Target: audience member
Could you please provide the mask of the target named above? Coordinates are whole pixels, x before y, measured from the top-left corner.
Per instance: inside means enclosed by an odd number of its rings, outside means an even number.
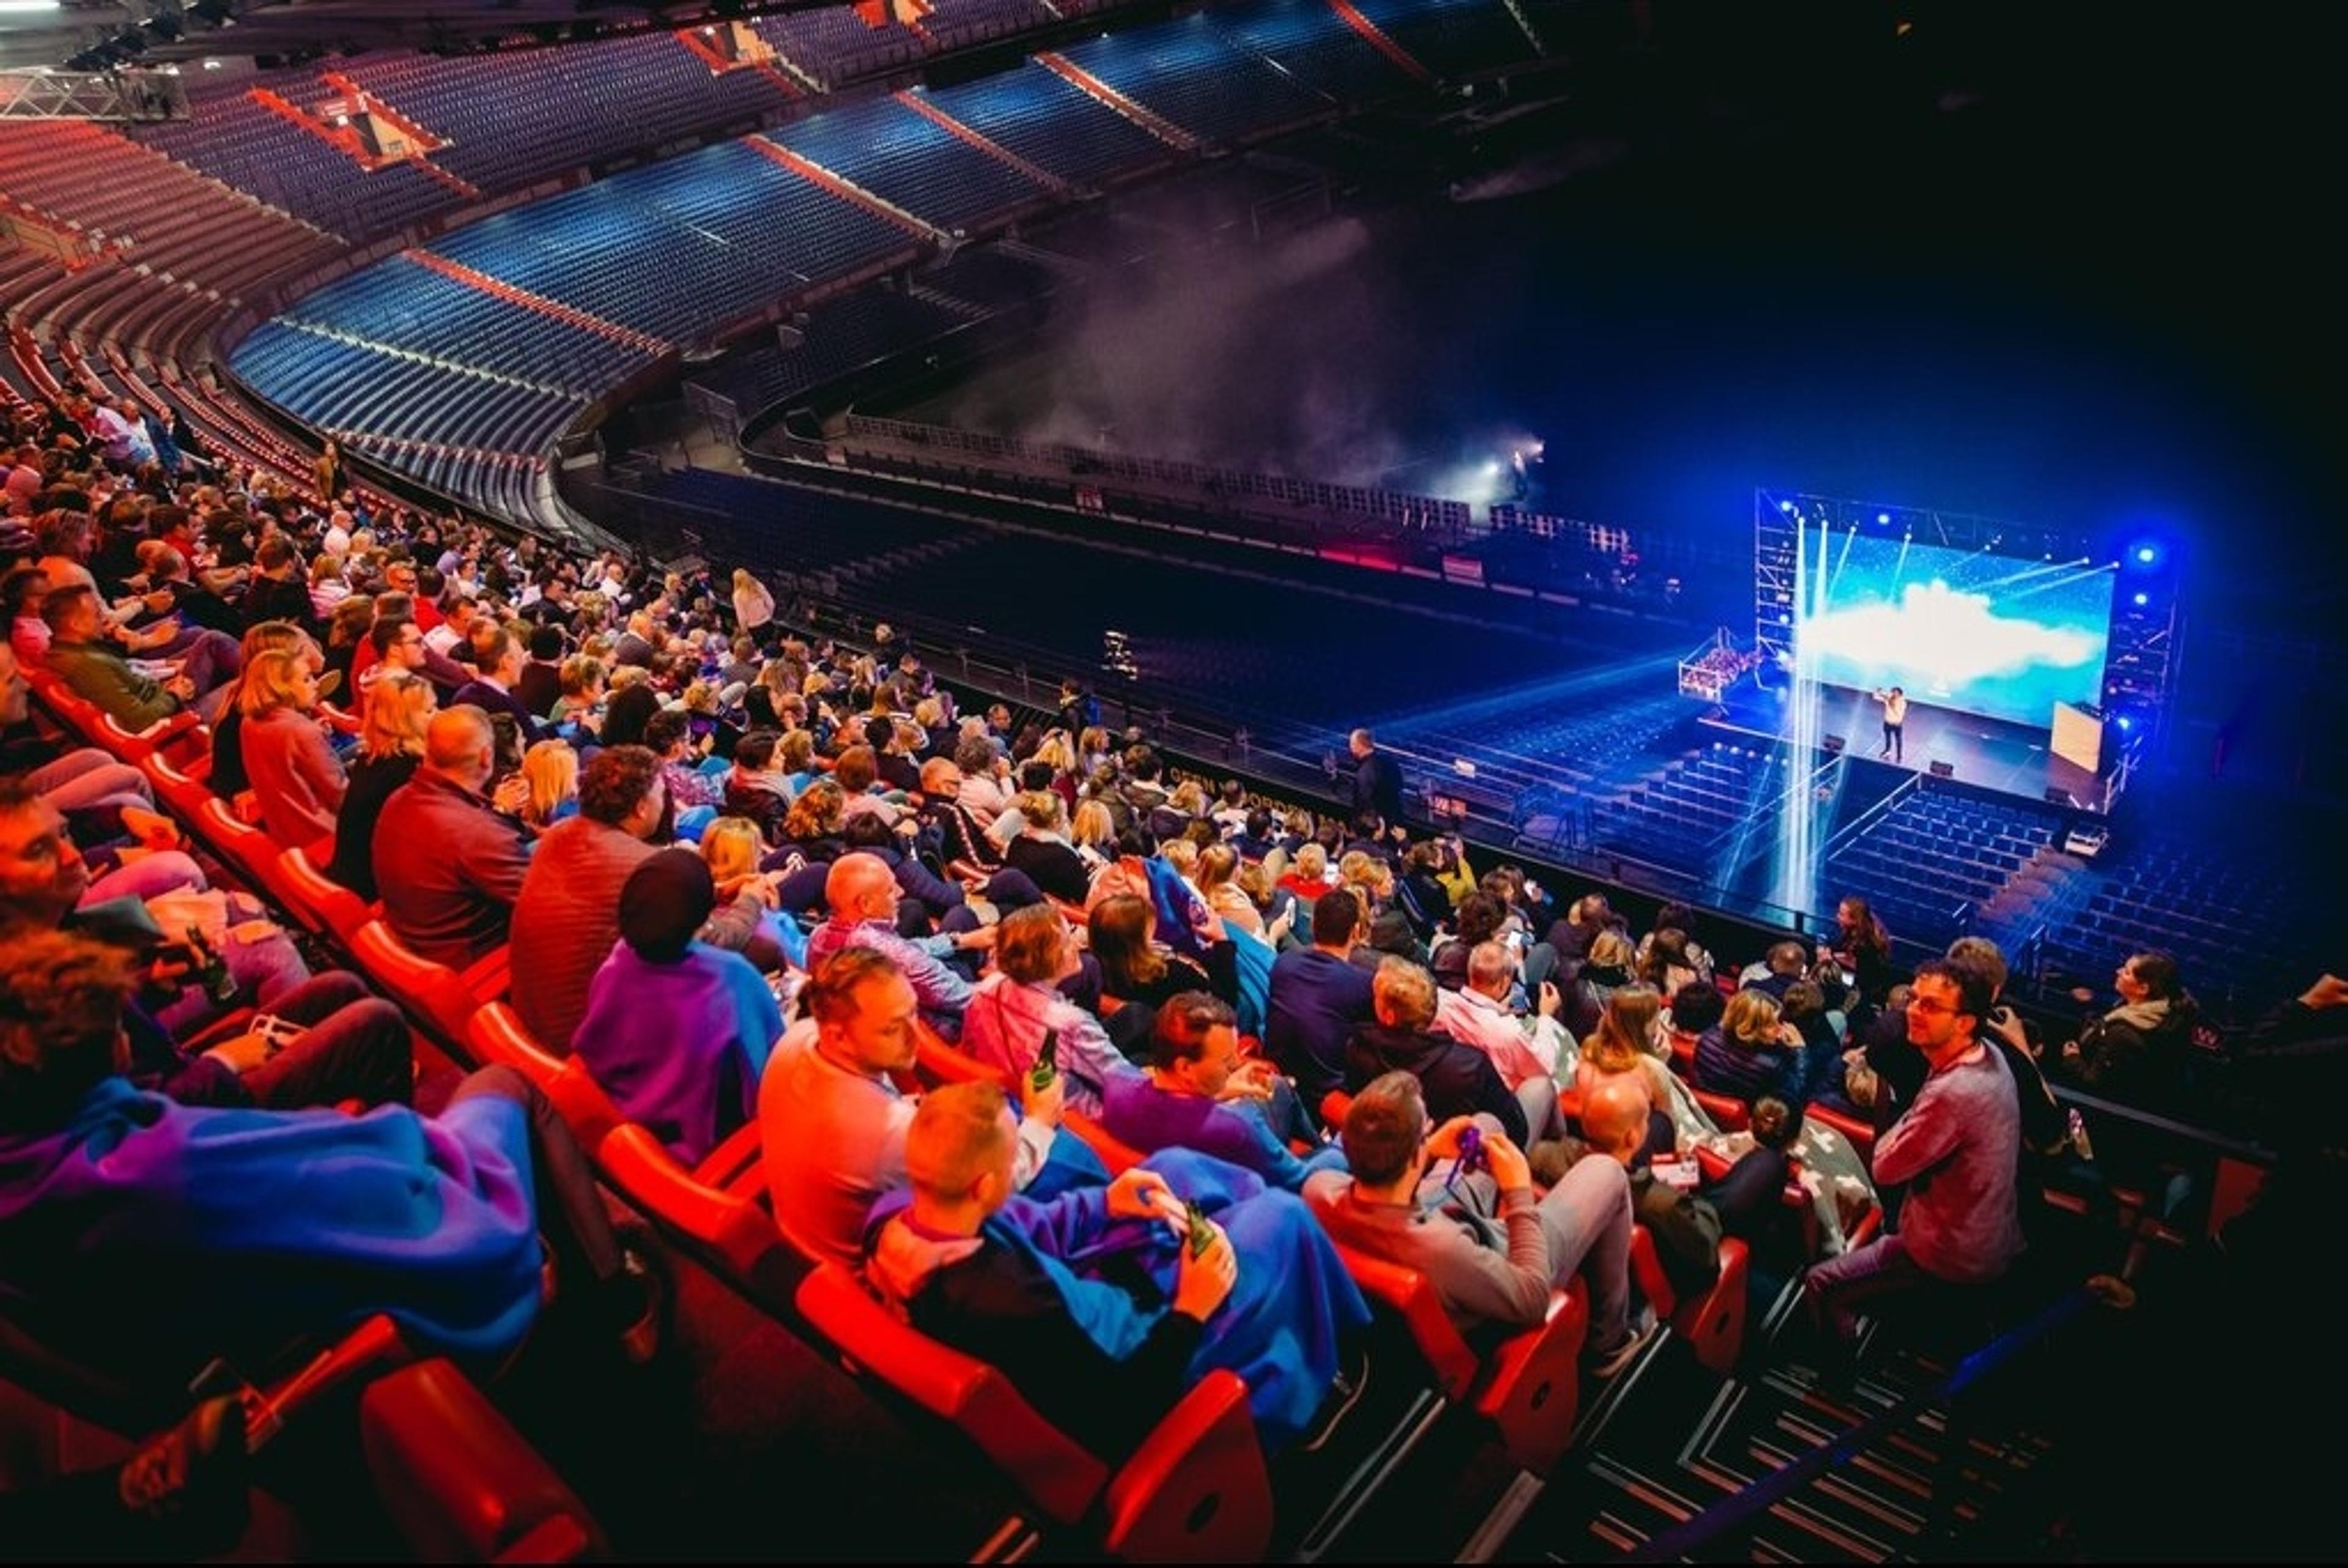
[[[469,1079],[437,1119],[390,1107],[359,1118],[180,1105],[120,1076],[122,1031],[132,965],[118,951],[72,935],[27,936],[0,947],[0,989],[11,1000],[0,1018],[0,1271],[6,1291],[67,1342],[102,1348],[110,1366],[149,1368],[177,1378],[215,1354],[258,1365],[295,1339],[336,1334],[373,1313],[388,1312],[424,1351],[494,1358],[518,1346],[538,1315],[545,1289],[541,1235],[553,1245],[559,1283],[638,1355],[650,1355],[657,1330],[641,1274],[614,1237],[583,1158],[545,1102],[510,1069],[492,1069]]]
[[[1527,1081],[1525,1099],[1509,1090],[1489,1058],[1481,1051],[1429,1030],[1436,1015],[1435,981],[1426,969],[1391,956],[1382,960],[1373,981],[1374,1020],[1354,1030],[1345,1047],[1346,1089],[1354,1093],[1389,1071],[1406,1071],[1420,1081],[1429,1111],[1447,1120],[1479,1112],[1491,1114],[1511,1139],[1522,1143],[1531,1124],[1547,1125],[1554,1112],[1556,1086],[1553,1081]]]
[[[263,827],[279,845],[306,846],[332,836],[349,781],[315,713],[319,690],[306,653],[298,650],[272,650],[256,653],[240,678],[237,702],[242,723],[241,748],[244,771],[258,801]]]
[[[1113,1138],[1148,1153],[1169,1148],[1189,1148],[1251,1171],[1272,1186],[1296,1192],[1312,1171],[1343,1163],[1334,1146],[1316,1146],[1302,1157],[1291,1149],[1291,1140],[1318,1144],[1313,1124],[1304,1116],[1292,1090],[1264,1059],[1241,1057],[1233,1009],[1204,991],[1178,994],[1158,1009],[1152,1030],[1150,1066],[1147,1075],[1112,1075],[1104,1087],[1103,1127]]]
[[[489,717],[478,709],[461,706],[435,713],[427,726],[425,757],[409,782],[390,794],[377,817],[371,851],[376,880],[390,931],[419,958],[462,970],[504,943],[530,863],[517,823],[495,811],[480,793],[492,775],[495,737]]]
[[[866,1220],[877,1198],[902,1188],[906,1179],[905,1138],[919,1099],[898,1081],[908,1078],[917,1055],[917,997],[895,960],[874,948],[846,948],[817,968],[799,995],[803,1017],[785,1031],[760,1081],[757,1108],[763,1160],[773,1213],[784,1236],[805,1255],[855,1267],[862,1258]],[[1015,1168],[1018,1184],[1041,1196],[1107,1173],[1076,1139],[1058,1135],[1066,1075],[1024,1095]]]
[[[1693,1080],[1700,1089],[1746,1101],[1748,1105],[1763,1094],[1774,1094],[1795,1105],[1807,1104],[1807,1061],[1798,1030],[1784,1021],[1778,1002],[1766,990],[1746,988],[1728,999],[1719,1021],[1704,1030],[1697,1042]]]
[[[544,1049],[560,1055],[569,1050],[597,971],[620,935],[621,891],[631,874],[657,851],[650,841],[666,807],[661,770],[652,753],[643,746],[623,745],[602,748],[581,772],[579,815],[547,830],[531,854],[516,898],[510,933],[513,1007],[520,1020]]]
[[[1419,1079],[1397,1071],[1375,1078],[1354,1096],[1344,1121],[1341,1140],[1351,1174],[1325,1171],[1308,1177],[1303,1196],[1332,1236],[1343,1244],[1426,1276],[1455,1325],[1468,1335],[1487,1327],[1529,1328],[1545,1320],[1551,1289],[1582,1276],[1591,1291],[1587,1360],[1597,1376],[1611,1377],[1630,1364],[1655,1330],[1653,1320],[1631,1317],[1628,1265],[1632,1215],[1625,1171],[1611,1159],[1584,1159],[1575,1163],[1544,1197],[1536,1198],[1526,1156],[1492,1118],[1460,1116],[1433,1125]],[[1463,1172],[1461,1133],[1472,1125],[1479,1132],[1487,1169]]]
[[[346,770],[346,785],[337,817],[332,859],[325,869],[329,877],[372,903],[379,897],[375,876],[374,843],[383,807],[392,795],[412,780],[423,760],[428,726],[437,710],[437,692],[429,683],[410,672],[396,670],[380,677],[362,715],[356,759]]]
[[[1829,1338],[1829,1355],[1847,1355],[1854,1346],[1858,1315],[1888,1298],[1994,1281],[2006,1272],[2023,1248],[2015,1183],[2021,1130],[2014,1084],[2002,1055],[1979,1037],[1991,996],[1988,979],[1979,968],[1942,958],[1918,967],[1906,1014],[1910,1038],[1928,1064],[1929,1076],[1915,1099],[1876,1143],[1872,1168],[1877,1184],[1907,1189],[1894,1227],[1864,1245],[1813,1266],[1804,1276],[1804,1293],[1815,1323]]]
[[[1361,1374],[1341,1380],[1342,1337],[1367,1325],[1368,1308],[1303,1203],[1241,1171],[1185,1152],[1165,1154],[1104,1186],[1073,1190],[1047,1203],[1016,1202],[1016,1123],[1000,1088],[988,1082],[948,1085],[925,1096],[906,1133],[905,1163],[912,1189],[877,1206],[865,1276],[918,1330],[997,1367],[1044,1418],[1112,1460],[1128,1452],[1195,1381],[1213,1368],[1236,1372],[1247,1386],[1259,1442],[1272,1453],[1308,1437],[1325,1402],[1342,1409],[1358,1396]]]
[[[1519,1091],[1529,1081],[1556,1080],[1569,1043],[1556,1018],[1562,1001],[1554,984],[1542,983],[1537,1013],[1521,1019],[1508,1005],[1516,985],[1517,964],[1505,944],[1489,940],[1478,943],[1469,953],[1465,985],[1455,990],[1438,989],[1435,1030],[1485,1052],[1512,1091]]]
[[[1323,1097],[1344,1085],[1346,1073],[1346,1043],[1356,1029],[1373,1020],[1374,1012],[1372,976],[1350,960],[1355,945],[1365,934],[1365,921],[1358,901],[1349,892],[1331,889],[1312,905],[1312,944],[1282,953],[1272,964],[1265,1047],[1275,1065],[1294,1082],[1307,1108],[1317,1115]]]
[[[969,978],[944,961],[945,956],[984,951],[994,947],[995,929],[980,927],[907,938],[897,930],[901,889],[887,862],[869,853],[844,854],[831,863],[824,886],[831,917],[808,936],[808,965],[819,966],[850,947],[870,948],[890,957],[917,994],[924,1019],[950,1039],[959,1038],[962,1016],[973,994]]]
[[[717,901],[715,884],[705,865],[691,851],[675,847],[654,852],[629,873],[617,897],[620,939],[596,971],[571,1046],[626,1118],[644,1126],[689,1168],[755,1114],[757,1085],[783,1026],[775,994],[747,958],[695,939]]]

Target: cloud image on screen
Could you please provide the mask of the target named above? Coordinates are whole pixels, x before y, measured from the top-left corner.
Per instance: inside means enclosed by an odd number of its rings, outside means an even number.
[[[1822,682],[1869,690],[1900,685],[1912,702],[2045,728],[2058,702],[2089,705],[2100,702],[2113,589],[2113,574],[1867,537],[1834,541],[1824,609],[1801,624],[1798,654],[1808,673]]]

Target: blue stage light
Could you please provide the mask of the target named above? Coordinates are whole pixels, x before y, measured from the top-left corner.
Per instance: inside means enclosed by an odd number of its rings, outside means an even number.
[[[2161,559],[2161,548],[2155,542],[2139,542],[2129,548],[2128,558],[2137,566],[2146,568],[2155,566]]]
[[[1794,504],[1789,500],[1779,502],[1779,507],[1781,513],[1791,514],[1795,508]]]
[[[1879,525],[1889,525],[1891,519],[1889,513],[1878,513],[1876,520]]]
[[[2147,593],[2140,591],[2134,594],[2132,602],[2137,607],[2140,608],[2147,606],[2149,601],[2149,597]]]
[[[2131,717],[2126,714],[2120,714],[2116,721],[2118,729],[2124,733],[2131,731],[2133,727],[2133,721]]]

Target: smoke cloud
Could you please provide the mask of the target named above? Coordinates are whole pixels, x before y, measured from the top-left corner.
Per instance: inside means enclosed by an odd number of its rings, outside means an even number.
[[[1397,385],[1408,384],[1406,291],[1375,259],[1369,223],[1351,218],[1326,221],[1263,246],[1239,244],[1213,255],[1165,260],[1098,279],[1073,323],[1054,325],[1039,354],[983,376],[924,416],[1024,437],[1349,484],[1416,490],[1432,483],[1437,465],[1416,465],[1389,415]]]

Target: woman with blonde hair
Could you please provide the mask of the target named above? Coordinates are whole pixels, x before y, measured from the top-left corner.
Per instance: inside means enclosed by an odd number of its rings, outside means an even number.
[[[1570,1033],[1579,1038],[1595,1030],[1610,998],[1618,990],[1633,983],[1634,948],[1627,935],[1617,927],[1606,926],[1591,939],[1586,958],[1561,989],[1565,993],[1561,1019]]]
[[[1066,806],[1058,795],[1047,790],[1022,793],[1011,802],[1025,827],[1004,848],[1004,866],[1024,874],[1048,897],[1073,905],[1084,905],[1090,891],[1091,870],[1067,837]]]
[[[1115,820],[1107,806],[1098,800],[1086,798],[1076,806],[1070,827],[1071,845],[1086,864],[1088,876],[1111,864],[1115,857]]]
[[[322,619],[333,616],[353,594],[345,574],[344,558],[329,553],[323,553],[313,559],[308,577],[307,587],[314,615]]]
[[[1799,1029],[1783,1019],[1780,1002],[1766,990],[1748,987],[1729,999],[1720,1021],[1704,1031],[1698,1040],[1693,1074],[1694,1084],[1706,1091],[1744,1100],[1748,1105],[1766,1095],[1773,1095],[1797,1108],[1806,1102],[1807,1061]]]
[[[1329,866],[1326,849],[1316,841],[1308,840],[1298,848],[1288,872],[1280,877],[1277,885],[1309,906],[1338,885],[1328,879]]]
[[[827,777],[816,779],[797,795],[784,819],[776,844],[765,865],[771,870],[792,870],[815,863],[829,863],[847,851],[841,834],[844,819],[845,796],[839,784]]]
[[[239,706],[242,684],[254,661],[265,651],[306,651],[306,661],[314,676],[324,665],[315,643],[294,623],[283,620],[257,622],[244,632],[241,646],[242,673],[226,683],[223,705],[211,727],[211,766],[206,780],[214,794],[231,802],[252,787],[242,754],[244,720]],[[321,683],[321,693],[329,685],[339,685],[339,681]]]
[[[1633,984],[1615,989],[1608,999],[1595,1030],[1582,1042],[1573,1075],[1573,1091],[1585,1104],[1601,1085],[1621,1080],[1634,1087],[1646,1104],[1651,1126],[1645,1150],[1651,1154],[1675,1147],[1673,1093],[1668,1068],[1653,1051],[1663,1009],[1662,996],[1650,987]]]
[[[1241,857],[1229,845],[1218,844],[1198,851],[1195,885],[1210,909],[1229,925],[1262,937],[1265,930],[1263,917],[1237,881]]]
[[[527,795],[520,813],[522,822],[540,832],[577,813],[581,761],[578,752],[563,740],[547,739],[531,744],[523,756],[520,772],[527,784]]]
[[[744,815],[719,816],[709,825],[699,843],[700,855],[711,871],[720,903],[731,900],[759,873],[758,865],[766,848],[755,823]]]
[[[772,593],[746,569],[736,568],[732,575],[730,597],[738,630],[746,633],[755,632],[773,620],[776,608]]]
[[[438,706],[434,688],[419,676],[403,670],[386,670],[374,682],[363,716],[356,762],[348,769],[348,782],[335,827],[334,855],[325,870],[332,879],[371,901],[378,897],[372,860],[374,830],[383,806],[393,792],[412,779],[424,753],[426,729]]]
[[[1069,927],[1054,905],[1037,903],[1010,913],[998,924],[992,971],[980,981],[963,1012],[960,1047],[964,1052],[1024,1081],[1036,1061],[1046,1030],[1057,1031],[1056,1062],[1065,1078],[1066,1109],[1097,1118],[1102,1112],[1103,1089],[1110,1079],[1125,1074],[1138,1078],[1140,1070],[1121,1055],[1100,1020],[1058,990],[1059,982],[1079,972],[1082,958]]]
[[[262,824],[280,845],[307,846],[335,833],[337,814],[347,790],[347,776],[314,713],[318,701],[317,682],[303,646],[307,641],[296,630],[297,646],[268,649],[249,662],[240,679],[236,708],[242,721],[241,749],[245,770],[258,801]]]
[[[1338,885],[1354,888],[1374,914],[1385,908],[1392,899],[1395,888],[1395,877],[1392,868],[1383,860],[1362,850],[1350,850],[1341,856],[1337,867]]]
[[[802,963],[806,953],[805,938],[788,917],[769,914],[778,907],[776,875],[760,872],[760,864],[767,847],[755,823],[746,816],[719,816],[707,825],[698,843],[698,851],[712,875],[717,903],[696,938],[728,950],[739,951],[764,972],[780,968],[787,962]]]

